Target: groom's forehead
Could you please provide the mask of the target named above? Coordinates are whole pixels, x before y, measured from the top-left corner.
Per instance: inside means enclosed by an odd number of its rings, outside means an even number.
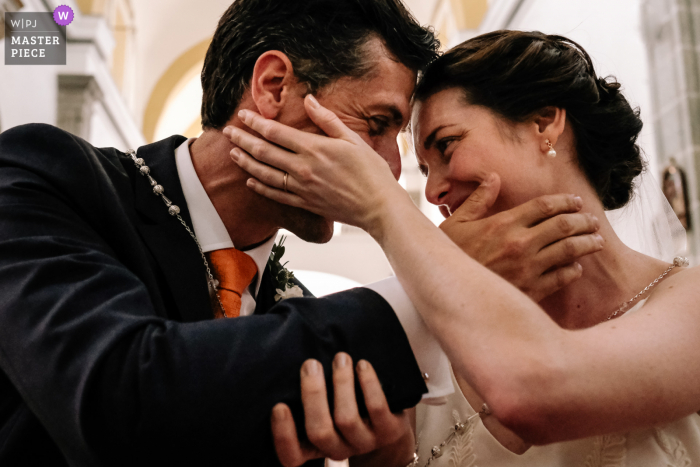
[[[381,60],[375,60],[372,71],[360,78],[346,77],[341,78],[327,88],[324,92],[331,103],[338,107],[360,115],[371,116],[379,113],[385,116],[388,124],[403,127],[407,125],[411,114],[411,100],[416,82],[417,71],[411,69],[387,56],[383,56]]]

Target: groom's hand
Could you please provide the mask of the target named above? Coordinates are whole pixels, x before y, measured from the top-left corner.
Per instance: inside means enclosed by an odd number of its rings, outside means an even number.
[[[332,415],[329,406],[323,369],[317,360],[307,360],[301,370],[301,389],[306,431],[309,442],[300,442],[290,410],[287,405],[280,403],[274,407],[272,417],[272,430],[275,447],[280,462],[286,467],[296,467],[310,460],[325,457],[337,460],[350,458],[353,465],[390,467],[407,465],[413,457],[414,437],[406,412],[397,415],[391,412],[377,376],[370,363],[362,360],[357,364],[357,374],[369,416],[367,420],[360,417],[355,395],[354,372],[351,356],[340,352],[335,358],[333,364],[334,405]]]
[[[442,207],[443,215],[450,215],[439,227],[469,255],[519,288],[537,302],[581,277],[582,269],[577,259],[602,249],[604,240],[596,233],[600,225],[596,217],[587,213],[579,213],[582,203],[580,198],[567,194],[548,195],[536,198],[518,207],[484,218],[485,214],[495,201],[500,189],[500,179],[494,173],[451,215]]]

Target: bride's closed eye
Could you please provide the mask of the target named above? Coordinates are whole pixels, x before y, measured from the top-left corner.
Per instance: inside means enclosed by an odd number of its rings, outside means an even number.
[[[442,138],[435,142],[435,147],[441,155],[445,163],[449,163],[453,152],[449,149],[454,145],[452,143],[456,142],[459,138],[455,136],[448,137]]]

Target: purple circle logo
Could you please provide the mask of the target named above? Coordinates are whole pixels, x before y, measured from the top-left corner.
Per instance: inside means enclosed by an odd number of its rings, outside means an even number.
[[[67,26],[73,21],[74,17],[74,13],[72,9],[68,6],[64,5],[60,5],[54,10],[53,15],[54,20],[58,25],[63,26]]]

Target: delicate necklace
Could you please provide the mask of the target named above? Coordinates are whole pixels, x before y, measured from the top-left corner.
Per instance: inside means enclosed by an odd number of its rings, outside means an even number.
[[[601,322],[609,321],[619,315],[620,316],[626,312],[631,304],[658,284],[670,271],[676,267],[684,267],[688,266],[689,262],[687,258],[679,256],[674,258],[673,263],[664,272],[632,298],[624,303],[614,312]]]
[[[228,317],[221,301],[218,291],[218,283],[214,278],[208,262],[200,244],[194,233],[189,227],[180,215],[180,208],[176,205],[164,195],[165,188],[157,182],[150,174],[150,168],[145,163],[144,159],[137,157],[136,151],[132,150],[125,152],[129,155],[142,176],[147,177],[150,184],[153,188],[153,195],[160,196],[168,209],[169,214],[177,218],[189,234],[196,244],[198,248],[206,270],[209,287],[214,291],[218,304],[222,311],[224,317]]]

